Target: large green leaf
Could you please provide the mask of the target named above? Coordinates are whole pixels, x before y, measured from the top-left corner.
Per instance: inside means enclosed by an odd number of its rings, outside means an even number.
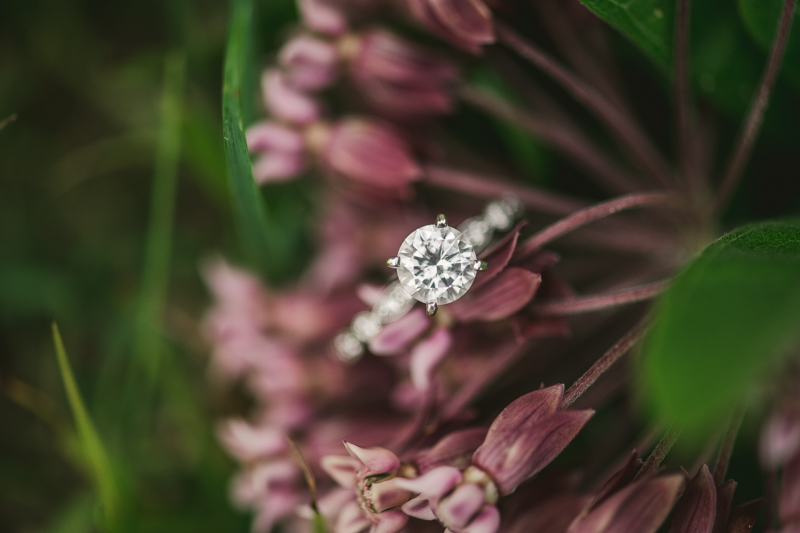
[[[800,339],[800,221],[776,221],[743,227],[714,242],[687,265],[657,304],[655,322],[645,342],[642,363],[644,392],[650,398],[658,414],[696,430],[717,419],[739,401],[744,401],[757,390],[761,382]]]
[[[739,0],[743,4],[750,2],[758,12],[759,28],[764,47],[757,46],[748,32],[736,6],[726,0],[694,0],[691,5],[690,58],[691,78],[694,86],[730,115],[737,116],[743,113],[753,95],[766,61],[765,49],[771,43],[777,24],[780,9],[761,10],[763,2],[759,0]],[[674,28],[675,0],[581,0],[583,4],[629,39],[666,71],[671,71]],[[769,4],[780,4],[782,0],[769,0]]]
[[[655,61],[663,66],[669,65],[672,51],[672,32],[674,13],[674,1],[668,0],[582,0],[580,1],[597,15],[630,39],[652,57]]]
[[[233,211],[245,251],[251,262],[260,269],[267,270],[270,260],[270,246],[265,208],[253,177],[245,136],[242,115],[243,102],[250,102],[246,97],[246,60],[252,35],[253,0],[235,0],[225,59],[222,98],[223,110],[223,134],[229,181],[233,205]]]

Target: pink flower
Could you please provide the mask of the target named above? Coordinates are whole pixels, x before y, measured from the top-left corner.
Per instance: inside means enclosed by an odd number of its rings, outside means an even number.
[[[654,478],[646,478],[632,484],[613,495],[589,512],[576,518],[568,529],[568,533],[614,533],[621,532],[654,533],[667,517],[683,484],[682,475],[672,475]]]
[[[577,434],[594,414],[592,410],[558,410],[563,393],[563,385],[556,385],[529,393],[514,401],[492,423],[484,443],[475,452],[472,462],[490,475],[496,482],[502,495],[511,494],[521,483],[536,473],[553,460]]]
[[[414,492],[419,495],[404,506],[404,511],[419,518],[435,517],[450,531],[457,533],[494,533],[499,526],[500,516],[495,505],[499,497],[511,494],[524,481],[539,471],[556,457],[575,436],[592,415],[593,411],[563,411],[558,409],[563,393],[563,385],[557,385],[530,393],[513,402],[493,421],[483,442],[472,455],[471,465],[462,472],[457,468],[447,465],[434,467],[418,478],[397,481],[400,487]],[[452,444],[458,447],[471,441],[472,435],[466,434]]]
[[[482,0],[406,0],[413,17],[424,26],[444,39],[459,47],[474,53],[478,53],[483,45],[494,42],[494,31],[491,11]]]
[[[302,134],[286,126],[269,121],[264,121],[251,126],[246,133],[246,138],[249,151],[257,156],[253,165],[253,173],[255,181],[260,184],[294,178],[303,171],[307,163],[305,153],[305,141]]]
[[[322,458],[321,466],[340,486],[354,489],[353,500],[342,506],[335,525],[335,531],[356,533],[368,529],[373,533],[395,533],[402,529],[409,517],[397,508],[406,503],[411,497],[411,492],[401,487],[398,482],[405,475],[415,475],[415,470],[410,465],[402,465],[398,457],[388,450],[380,447],[364,448],[345,442],[349,456],[326,456]]]
[[[272,115],[279,120],[294,124],[305,125],[318,121],[322,114],[321,106],[315,98],[301,91],[299,87],[294,86],[283,71],[275,69],[267,69],[262,76],[261,82],[265,105]]]
[[[350,63],[351,76],[367,101],[375,110],[395,118],[404,119],[416,116],[449,112],[453,108],[448,86],[457,78],[457,71],[453,65],[437,57],[431,52],[421,48],[385,30],[371,30],[358,38],[358,49]]]
[[[384,188],[402,188],[421,176],[421,169],[413,157],[409,145],[393,128],[384,122],[363,118],[350,118],[341,120],[333,126],[321,153],[322,164],[330,171],[371,187]]]
[[[335,6],[331,3],[325,0],[298,0],[298,7],[305,26],[314,31],[325,34],[332,35],[339,35],[347,30],[348,24],[344,14]]]
[[[302,34],[287,42],[281,50],[278,57],[279,63],[287,70],[287,77],[293,86],[306,91],[318,90],[331,84],[335,79],[338,73],[338,65],[339,59],[337,50],[334,44],[326,40]]]

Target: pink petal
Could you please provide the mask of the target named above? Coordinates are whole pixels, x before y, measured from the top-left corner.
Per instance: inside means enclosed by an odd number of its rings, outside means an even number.
[[[466,483],[459,486],[449,495],[440,501],[435,510],[437,518],[450,529],[458,531],[465,527],[478,512],[484,504],[485,498],[485,490],[480,486],[474,483]]]
[[[689,484],[675,507],[668,533],[712,533],[716,512],[716,487],[707,466],[704,464]]]
[[[678,492],[683,484],[682,475],[673,475],[642,480],[617,493],[588,514],[579,518],[569,527],[569,533],[602,533],[623,532],[654,533],[669,514]]]
[[[763,497],[759,499],[739,505],[731,510],[731,515],[728,524],[728,528],[726,533],[751,533],[764,500]],[[792,533],[792,531],[784,528],[783,533]]]
[[[510,494],[524,481],[534,475],[557,457],[574,438],[593,415],[593,410],[583,411],[559,411],[540,420],[526,420],[502,444],[495,442],[493,446],[482,445],[473,456],[473,464],[480,467],[493,477],[501,494]]]
[[[348,456],[326,455],[321,458],[320,465],[324,471],[342,487],[349,488],[354,487],[357,473],[361,467],[361,463],[357,460]]]
[[[345,32],[348,26],[344,15],[338,10],[324,1],[318,0],[298,0],[298,5],[302,19],[306,27],[317,32],[332,35],[339,35]]]
[[[494,30],[491,10],[480,0],[429,0],[432,11],[436,14],[440,23],[450,32],[458,38],[474,44],[486,44],[494,42]]]
[[[298,153],[304,151],[305,147],[305,141],[301,133],[282,125],[269,121],[265,121],[256,124],[248,128],[246,132],[246,138],[248,149],[252,152],[267,152],[271,151],[290,152]]]
[[[449,309],[456,319],[463,322],[476,321],[493,321],[507,318],[521,309],[533,298],[541,282],[541,276],[524,269],[516,267],[512,267],[507,269],[486,285],[464,297],[451,305]]]
[[[471,289],[474,290],[484,285],[498,276],[506,267],[509,263],[516,247],[519,236],[519,230],[510,235],[510,238],[504,239],[504,243],[499,243],[494,249],[487,253],[484,257],[488,264],[487,270],[480,273],[476,278]]]
[[[339,515],[334,528],[334,533],[360,533],[371,527],[372,523],[365,515],[355,501],[353,501],[344,507]]]
[[[760,452],[762,463],[769,468],[776,468],[787,461],[800,452],[800,416],[787,410],[782,410],[770,418],[763,428],[760,445]]]
[[[454,432],[444,437],[431,448],[420,452],[415,457],[415,461],[421,473],[425,473],[439,466],[451,466],[462,469],[469,466],[472,455],[477,448],[483,443],[487,432],[486,428],[471,428]]]
[[[453,467],[443,466],[434,469],[416,478],[410,479],[406,479],[402,478],[398,479],[398,486],[414,493],[418,493],[423,496],[429,499],[437,499],[451,490],[454,486],[460,482],[462,478],[462,474],[460,470]]]
[[[717,486],[717,502],[714,531],[715,533],[726,532],[729,517],[735,492],[738,485],[734,480],[730,479],[721,485]]]
[[[428,498],[421,495],[405,503],[402,507],[402,511],[409,516],[423,520],[435,520],[436,516],[431,508]]]
[[[594,508],[611,495],[617,492],[626,486],[632,481],[639,470],[644,463],[639,458],[638,451],[634,450],[629,454],[624,466],[618,471],[611,476],[591,502],[591,508]]]
[[[356,118],[344,119],[334,127],[324,151],[323,160],[327,167],[335,173],[375,187],[388,187],[393,188],[407,185],[411,181],[418,179],[421,175],[421,169],[413,157],[409,145],[391,126],[380,121]]]
[[[392,511],[386,511],[376,515],[378,519],[378,523],[373,525],[369,533],[398,533],[405,525],[410,517],[399,510],[394,510]]]
[[[230,419],[221,424],[218,429],[218,436],[228,451],[241,462],[250,462],[256,459],[280,453],[286,450],[288,446],[285,434],[273,427],[260,427],[254,426],[241,419]]]
[[[398,507],[408,502],[412,495],[412,493],[398,485],[397,481],[402,478],[397,477],[384,481],[373,483],[371,487],[370,496],[371,509],[377,513],[382,513],[392,508]]]
[[[500,523],[500,514],[498,509],[493,505],[486,505],[479,515],[472,520],[467,527],[464,528],[461,533],[494,533],[498,530]],[[544,533],[540,530],[535,530],[539,533]]]
[[[338,56],[336,46],[331,42],[306,35],[300,35],[289,41],[281,50],[278,57],[279,63],[288,70],[288,76],[294,86],[304,90],[318,90],[330,84],[335,80],[337,73]]]
[[[432,374],[438,364],[447,354],[452,344],[452,336],[448,328],[438,328],[426,338],[419,342],[414,348],[411,353],[410,360],[410,368],[411,378],[414,385],[418,390],[424,391],[429,388]]]
[[[563,383],[534,391],[522,396],[507,406],[495,419],[489,429],[483,446],[492,446],[510,442],[511,437],[526,420],[540,420],[557,411],[564,391]]]
[[[475,43],[470,39],[464,39],[459,35],[455,33],[444,23],[440,20],[439,16],[432,7],[432,0],[407,0],[407,4],[413,16],[423,25],[444,39],[459,47],[472,53],[477,54],[481,52],[481,46]]]
[[[800,454],[797,454],[794,458],[785,465],[782,473],[781,492],[779,502],[779,514],[783,523],[790,523],[793,521],[797,521],[800,516]]]
[[[254,180],[261,185],[268,183],[284,181],[297,177],[304,169],[306,165],[305,157],[301,154],[293,153],[271,152],[262,156],[255,161],[252,168]]]
[[[350,455],[363,463],[370,474],[376,474],[392,472],[397,470],[400,465],[400,461],[396,455],[387,449],[380,447],[376,447],[362,448],[353,444],[348,442],[344,442],[345,447]]]
[[[275,117],[288,122],[304,125],[317,121],[321,115],[321,108],[316,100],[291,86],[283,73],[274,69],[268,69],[262,76],[262,85],[266,107]]]
[[[409,345],[431,326],[431,322],[422,309],[414,309],[406,315],[393,323],[387,324],[374,339],[370,341],[369,348],[372,353],[376,355],[397,355],[406,351]]]

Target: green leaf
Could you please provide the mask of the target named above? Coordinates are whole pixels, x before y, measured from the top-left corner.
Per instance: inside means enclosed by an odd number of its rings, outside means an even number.
[[[156,151],[149,224],[146,239],[143,274],[136,319],[136,331],[134,339],[134,360],[146,369],[146,374],[152,381],[156,375],[162,338],[161,324],[168,285],[174,215],[180,152],[183,99],[186,64],[185,52],[174,52],[166,56],[163,94],[161,105],[161,121]]]
[[[584,5],[635,43],[659,64],[665,67],[669,65],[672,52],[672,32],[675,2],[670,0],[580,0]]]
[[[688,264],[657,304],[655,322],[645,342],[642,359],[643,391],[650,400],[657,414],[697,432],[723,415],[734,405],[752,395],[781,359],[800,339],[800,221],[774,221],[743,227],[714,242]]]
[[[52,327],[53,339],[60,372],[75,423],[82,451],[102,502],[102,512],[107,528],[112,531],[119,529],[121,522],[121,510],[120,493],[111,466],[108,456],[85,405],[74,377],[68,358],[57,324],[53,322]]]
[[[229,182],[233,205],[233,210],[242,243],[246,254],[252,263],[263,271],[268,269],[270,262],[270,242],[268,238],[267,220],[265,210],[258,189],[254,180],[245,138],[242,116],[242,105],[245,86],[245,63],[252,36],[251,20],[253,15],[253,0],[235,0],[225,59],[222,96],[223,116],[223,135]]]
[[[770,50],[777,28],[783,5],[783,0],[738,0],[740,14],[748,33],[765,52]],[[788,77],[796,87],[800,88],[800,33],[793,31],[790,35],[783,63],[783,68]],[[796,9],[794,15],[794,28],[800,23],[800,12]]]

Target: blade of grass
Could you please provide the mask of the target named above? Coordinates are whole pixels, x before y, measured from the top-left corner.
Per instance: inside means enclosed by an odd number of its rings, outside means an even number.
[[[244,86],[244,70],[248,47],[252,32],[251,22],[253,14],[253,0],[235,0],[225,60],[222,94],[223,133],[225,153],[234,214],[245,253],[254,266],[266,271],[270,255],[270,244],[267,235],[267,221],[265,209],[254,180],[246,143],[242,118],[242,106]]]
[[[172,235],[180,153],[183,98],[185,81],[186,59],[184,51],[177,51],[166,55],[164,71],[164,87],[161,105],[161,121],[156,152],[149,225],[146,240],[143,273],[137,313],[133,348],[135,361],[143,365],[147,375],[151,380],[157,375],[161,339],[161,325],[169,277],[169,270],[172,242]]]
[[[52,326],[53,340],[60,372],[75,423],[82,451],[99,495],[102,506],[102,512],[106,528],[110,531],[117,531],[121,523],[121,505],[120,494],[107,453],[87,410],[74,377],[68,358],[57,324],[53,321]]]

